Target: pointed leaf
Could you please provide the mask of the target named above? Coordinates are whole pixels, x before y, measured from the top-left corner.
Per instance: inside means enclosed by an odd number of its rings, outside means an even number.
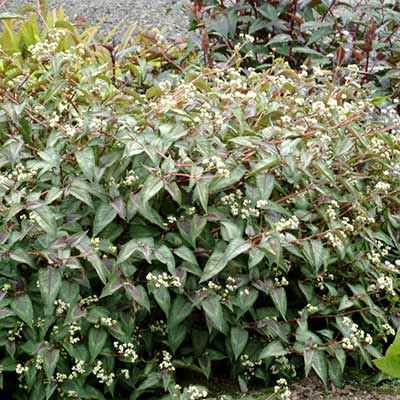
[[[81,151],[76,153],[76,159],[80,168],[84,175],[89,181],[93,181],[94,178],[96,174],[95,157],[94,152],[92,147],[86,147],[85,149]]]
[[[107,331],[103,328],[98,328],[92,327],[89,331],[88,339],[89,343],[88,342],[89,351],[92,361],[96,359],[96,357],[100,354],[103,349],[106,342],[108,336]]]
[[[236,360],[241,355],[244,350],[246,346],[248,341],[249,335],[248,331],[244,329],[236,327],[232,327],[231,330],[231,337],[230,335],[232,349]]]
[[[39,278],[39,283],[41,295],[44,302],[48,307],[53,305],[56,299],[61,286],[62,276],[61,272],[58,268],[49,267],[46,269],[44,268],[39,270],[38,276]]]
[[[33,319],[34,319],[32,303],[30,297],[26,294],[22,294],[22,295],[15,297],[11,303],[11,308],[20,319],[26,323],[29,327],[33,327]]]
[[[93,225],[93,236],[95,237],[96,236],[106,227],[113,221],[117,214],[117,211],[113,208],[111,204],[107,203],[101,203],[99,207],[97,208]]]
[[[204,269],[200,282],[207,281],[220,272],[226,267],[229,262],[241,254],[247,251],[253,246],[248,242],[242,239],[233,239],[229,244],[224,252],[220,250],[216,249],[210,257]]]
[[[211,296],[204,300],[201,304],[204,311],[207,316],[211,321],[214,327],[221,332],[226,333],[227,329],[227,324],[224,318],[223,311],[220,300],[218,296]]]

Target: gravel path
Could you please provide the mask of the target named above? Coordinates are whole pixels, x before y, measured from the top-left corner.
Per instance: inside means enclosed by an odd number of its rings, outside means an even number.
[[[146,27],[155,27],[159,29],[167,35],[176,36],[184,33],[187,29],[189,21],[185,12],[185,8],[190,0],[49,0],[49,7],[52,9],[63,6],[67,15],[72,18],[76,16],[88,18],[89,23],[95,24],[99,22],[104,18],[104,27],[107,31],[111,29],[118,23],[123,20],[123,26],[127,26],[133,22],[137,22],[139,29]],[[12,12],[23,6],[30,4],[36,4],[36,0],[6,0],[5,4],[0,10],[0,12]]]

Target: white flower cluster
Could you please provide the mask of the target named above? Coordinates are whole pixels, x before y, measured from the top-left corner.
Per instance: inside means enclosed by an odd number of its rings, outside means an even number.
[[[224,177],[229,177],[230,175],[230,170],[226,168],[226,164],[225,163],[220,157],[214,156],[213,156],[202,161],[202,163],[208,170],[212,170],[216,169],[216,171],[218,175],[222,175]]]
[[[189,400],[196,400],[203,399],[207,398],[208,394],[208,393],[204,388],[200,388],[196,386],[192,385],[190,385],[186,390]]]
[[[4,175],[0,175],[0,186],[7,190],[11,188],[14,183],[20,183],[25,181],[29,181],[33,179],[37,176],[37,168],[33,168],[27,169],[23,164],[19,163],[14,167],[12,172]]]
[[[36,327],[41,328],[43,328],[45,326],[46,322],[47,321],[43,318],[39,317],[37,318]]]
[[[342,241],[340,237],[336,234],[332,232],[328,232],[325,237],[334,248],[340,247],[342,245]]]
[[[399,270],[400,264],[400,259],[398,259],[393,263],[387,260],[384,261],[383,266],[386,270],[392,271],[398,273],[400,272]]]
[[[221,200],[222,204],[230,207],[230,211],[233,216],[240,216],[241,219],[247,219],[251,216],[258,217],[260,213],[258,209],[251,206],[251,200],[247,199],[242,200],[243,196],[242,191],[238,189],[235,193],[231,193],[222,197]]]
[[[63,126],[66,136],[73,137],[78,133],[78,131],[76,127],[72,125],[68,124],[66,124]]]
[[[16,373],[19,375],[21,375],[29,370],[29,367],[25,366],[21,365],[23,364],[18,363],[16,366]]]
[[[226,286],[225,286],[228,292],[232,292],[236,291],[238,287],[236,279],[234,277],[228,276],[228,278],[226,280]]]
[[[240,38],[245,40],[246,42],[253,43],[255,40],[254,36],[253,36],[249,34],[240,33],[239,36]]]
[[[147,281],[148,281],[154,284],[154,286],[158,288],[163,287],[168,288],[175,287],[179,288],[182,284],[180,279],[167,274],[166,272],[162,273],[156,275],[150,272],[146,276]]]
[[[383,332],[386,336],[391,335],[395,335],[396,333],[392,326],[389,324],[386,323],[382,325],[382,330]]]
[[[106,374],[105,370],[104,370],[102,362],[98,360],[92,372],[99,381],[99,382],[104,384],[107,386],[111,386],[114,381],[115,375],[112,371],[110,374]]]
[[[349,337],[344,337],[342,340],[342,347],[347,350],[353,350],[356,346],[360,346],[364,343],[370,345],[373,340],[370,334],[366,334],[363,330],[359,328],[358,324],[352,322],[351,318],[345,317],[343,319],[343,325],[350,328],[351,333]]]
[[[121,371],[120,371],[123,377],[127,380],[129,380],[130,376],[129,370],[127,369],[121,369]]]
[[[75,338],[74,335],[82,330],[81,329],[81,328],[76,321],[74,321],[70,324],[69,329],[69,333],[70,337],[69,340],[71,344],[75,344],[79,342],[80,341],[80,337],[76,336]]]
[[[289,281],[284,277],[280,278],[276,277],[274,279],[274,285],[275,287],[279,287],[288,286],[289,285]]]
[[[8,340],[11,342],[15,342],[16,338],[22,338],[22,334],[24,326],[24,322],[20,322],[14,329],[8,330]]]
[[[271,373],[275,375],[276,375],[282,371],[286,373],[289,373],[294,378],[297,374],[295,366],[292,364],[290,364],[289,359],[285,356],[275,357],[275,362],[276,364],[271,365]]]
[[[36,43],[35,45],[29,45],[28,50],[31,54],[34,59],[41,60],[49,58],[50,56],[54,54],[58,47],[58,43],[56,42],[51,42],[47,40],[44,40],[46,41]]]
[[[169,215],[171,216],[167,216],[167,221],[163,223],[163,226],[167,227],[176,223],[177,222],[177,218],[175,216]]]
[[[318,307],[311,304],[307,304],[305,308],[306,308],[306,309],[309,314],[314,314],[312,313],[318,312],[319,308]]]
[[[91,244],[95,249],[97,251],[99,250],[100,240],[100,238],[96,237],[92,238],[91,238],[90,242]]]
[[[392,186],[388,183],[380,181],[380,182],[377,183],[374,188],[375,190],[376,191],[381,193],[386,194],[388,193],[391,187]]]
[[[125,178],[121,183],[123,186],[129,186],[127,187],[133,186],[134,183],[138,181],[139,178],[138,177],[134,172],[133,170],[129,170],[126,177]]]
[[[80,301],[80,305],[83,306],[89,306],[93,304],[98,303],[99,299],[97,295],[92,295],[94,296],[89,296],[85,298],[84,298]]]
[[[221,292],[222,296],[226,299],[230,294],[236,291],[239,287],[237,281],[234,277],[230,276],[228,276],[224,287],[221,285],[212,281],[208,281],[207,288],[204,288],[201,290],[206,291],[211,290],[215,292]]]
[[[53,377],[53,381],[57,383],[63,383],[67,378],[68,380],[68,376],[67,375],[63,373],[57,372],[55,376]]]
[[[164,371],[171,372],[175,371],[175,368],[172,363],[172,356],[169,352],[165,351],[163,351],[162,354],[163,359],[161,363],[159,365],[160,370]]]
[[[274,387],[274,393],[282,400],[290,400],[292,394],[288,386],[287,380],[283,378],[282,378],[278,380],[277,380],[276,384]]]
[[[151,332],[156,333],[157,333],[163,336],[167,335],[167,325],[165,321],[161,320],[159,321],[157,321],[149,326]]]
[[[384,291],[388,292],[391,296],[395,296],[394,285],[393,278],[389,276],[381,274],[377,279],[375,284],[371,284],[368,288],[368,291],[372,292],[379,291]]]
[[[138,355],[135,350],[134,345],[131,343],[118,343],[116,340],[113,344],[119,356],[123,357],[125,359],[129,362],[133,363],[137,361],[138,357]]]
[[[292,217],[287,219],[283,218],[277,223],[275,225],[275,229],[277,232],[281,232],[285,230],[289,230],[298,229],[300,223],[297,217],[296,216],[292,216]]]
[[[35,358],[35,363],[34,365],[37,370],[42,370],[43,366],[43,361],[44,363],[43,357],[41,355],[37,355],[36,360]]]
[[[373,264],[378,265],[380,265],[382,258],[384,258],[388,255],[390,250],[390,246],[384,246],[383,242],[377,241],[376,244],[376,249],[372,249],[367,255],[368,260],[370,260]]]
[[[110,317],[102,317],[100,321],[101,323],[101,325],[108,327],[112,327],[116,325],[117,323],[118,322]]]
[[[34,45],[29,46],[28,50],[31,54],[33,59],[35,59],[41,62],[49,61],[51,59],[56,55],[60,57],[68,63],[77,63],[81,64],[84,62],[82,58],[85,52],[84,44],[81,43],[76,46],[66,50],[57,52],[61,38],[62,39],[65,34],[62,30],[55,30],[49,34],[47,39],[42,42],[39,42]]]
[[[56,313],[57,315],[61,315],[65,312],[70,308],[70,304],[69,303],[65,303],[62,299],[58,299],[56,300],[55,300],[54,304],[56,307]]]
[[[242,354],[240,357],[240,364],[245,370],[244,375],[246,378],[250,378],[250,377],[255,375],[256,369],[262,364],[262,360],[252,361],[250,359],[248,354]]]
[[[86,371],[84,367],[85,362],[82,360],[76,360],[76,362],[74,366],[72,366],[72,371],[68,378],[68,379],[72,379],[76,378],[80,375],[84,374]]]

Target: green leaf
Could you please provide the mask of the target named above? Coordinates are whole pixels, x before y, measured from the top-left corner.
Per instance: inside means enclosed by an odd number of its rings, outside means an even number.
[[[328,382],[328,367],[327,360],[326,356],[323,351],[314,351],[313,361],[312,362],[312,367],[316,373],[320,378],[324,384],[326,386]]]
[[[164,287],[159,287],[161,288],[156,288],[153,290],[153,294],[155,299],[159,305],[166,315],[168,317],[170,306],[171,300],[170,296],[169,291],[168,289]]]
[[[23,294],[14,298],[11,303],[11,308],[20,319],[26,323],[29,327],[33,328],[33,321],[34,317],[32,303],[30,298],[27,294]]]
[[[122,247],[117,259],[116,264],[120,264],[128,259],[132,255],[136,252],[140,253],[147,262],[151,265],[152,259],[151,254],[154,249],[154,240],[151,238],[142,238],[140,239],[133,239],[128,242],[124,245]]]
[[[320,58],[324,58],[325,56],[319,52],[310,48],[303,46],[301,47],[293,47],[292,50],[293,53],[299,53],[316,56]]]
[[[52,237],[56,237],[57,231],[57,224],[55,216],[51,210],[48,206],[44,206],[35,210],[34,212],[36,215],[36,220],[41,229],[46,232],[46,233]]]
[[[395,355],[387,356],[382,358],[374,360],[374,363],[377,368],[383,372],[387,374],[396,378],[400,378],[400,354]]]
[[[174,249],[174,252],[177,256],[193,265],[197,266],[199,265],[196,258],[193,253],[188,247],[183,245],[178,248]]]
[[[283,346],[281,342],[279,341],[274,341],[270,343],[260,352],[259,358],[262,359],[272,357],[278,357],[287,354],[288,352]]]
[[[103,349],[108,337],[107,331],[103,328],[97,328],[93,327],[89,329],[88,339],[88,343],[89,351],[91,358],[93,362],[99,354],[100,354]]]
[[[271,168],[280,164],[280,161],[274,155],[270,155],[270,156],[263,158],[263,160],[258,162],[249,172],[249,176],[252,176],[257,174],[263,171]]]
[[[239,165],[233,169],[235,170],[231,171],[231,172],[229,177],[215,177],[210,183],[208,188],[209,192],[210,193],[214,193],[226,188],[227,188],[233,185],[242,179],[242,177],[246,174],[247,170],[243,165]]]
[[[304,357],[305,372],[305,376],[308,377],[310,371],[312,366],[313,358],[314,354],[314,350],[307,348],[305,348],[303,353]]]
[[[149,312],[150,312],[150,302],[146,291],[144,287],[140,285],[136,286],[130,283],[126,283],[128,284],[125,284],[125,290],[127,295],[144,308]]]
[[[273,38],[267,42],[267,46],[270,46],[276,44],[286,43],[292,40],[291,36],[287,34],[281,33],[283,34],[280,34],[273,36]]]
[[[285,290],[282,287],[272,288],[270,294],[273,301],[275,305],[284,319],[286,319],[287,303],[287,299]]]
[[[196,239],[199,237],[206,225],[207,221],[206,217],[195,215],[189,220],[178,221],[177,225],[180,233],[182,237],[194,247],[196,247]]]
[[[274,188],[275,183],[275,179],[274,175],[265,172],[261,172],[256,175],[256,184],[257,192],[259,199],[263,200],[267,200],[269,199]]]
[[[237,360],[244,350],[247,344],[249,336],[249,334],[247,330],[237,327],[232,327],[231,330],[231,334],[230,336],[232,349],[236,360]]]
[[[159,177],[155,177],[150,175],[146,180],[142,189],[141,194],[143,203],[148,203],[149,200],[153,197],[164,187],[164,183],[163,182]]]
[[[175,352],[183,342],[185,338],[187,333],[187,329],[185,325],[182,324],[178,325],[168,326],[168,343],[172,351]]]
[[[206,182],[202,181],[198,181],[195,187],[193,194],[193,199],[194,201],[198,201],[201,205],[205,212],[207,212],[208,200],[208,185]]]
[[[170,274],[174,275],[175,273],[175,258],[170,248],[165,245],[161,245],[155,249],[154,254],[155,258],[162,263],[167,265],[167,268],[170,273]]]
[[[75,247],[82,253],[91,264],[96,271],[100,279],[104,285],[107,283],[107,279],[109,275],[109,271],[106,268],[98,255],[95,250],[91,245],[89,238],[85,234],[78,243],[75,243]]]
[[[117,215],[117,211],[108,203],[101,203],[99,207],[97,208],[93,225],[93,236],[95,237],[107,226],[112,222]]]
[[[220,272],[226,267],[229,262],[241,254],[247,251],[253,246],[248,242],[242,239],[235,239],[231,241],[224,252],[220,250],[215,249],[213,253],[208,260],[203,272],[200,282],[207,281]]]
[[[139,391],[143,391],[154,387],[159,385],[161,381],[161,374],[157,372],[152,372],[139,386],[137,389]]]
[[[46,352],[44,356],[44,360],[43,367],[48,379],[51,379],[56,369],[60,354],[60,351],[57,349],[51,349]]]
[[[95,155],[92,147],[86,147],[85,149],[75,154],[78,164],[86,179],[90,180],[88,181],[93,181],[96,174]]]
[[[211,321],[214,327],[221,332],[226,334],[228,326],[224,318],[223,311],[220,300],[219,296],[211,296],[203,300],[201,304],[204,311],[206,315]]]
[[[88,205],[89,207],[93,208],[93,204],[92,199],[90,193],[90,189],[87,184],[86,184],[82,181],[78,179],[73,179],[70,185],[69,189],[69,193],[77,199]]]
[[[172,304],[169,314],[168,321],[168,328],[173,327],[178,325],[182,322],[191,314],[192,310],[192,304],[187,301],[182,295],[178,295],[175,299]]]
[[[176,182],[171,182],[166,184],[165,183],[165,188],[171,196],[174,201],[178,204],[181,205],[182,203],[182,193],[179,187]]]
[[[40,290],[42,298],[47,307],[52,307],[58,295],[61,286],[62,278],[62,274],[60,270],[52,267],[47,267],[49,268],[44,268],[40,269],[38,274]]]
[[[12,310],[4,308],[1,308],[0,311],[0,320],[6,318],[10,316],[14,316],[15,314]]]

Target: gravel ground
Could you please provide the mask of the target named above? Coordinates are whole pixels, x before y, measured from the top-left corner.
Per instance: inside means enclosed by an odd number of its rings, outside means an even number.
[[[89,23],[95,24],[100,22],[104,18],[103,27],[108,31],[123,20],[123,26],[127,26],[134,22],[138,22],[138,28],[142,29],[146,27],[156,27],[169,36],[175,36],[183,34],[187,29],[189,21],[185,12],[185,8],[190,0],[49,0],[49,7],[52,9],[63,6],[67,15],[72,18],[76,16],[87,18]],[[36,0],[6,0],[0,12],[12,12],[23,6],[31,4],[36,4]],[[4,1],[0,1],[0,5]]]

